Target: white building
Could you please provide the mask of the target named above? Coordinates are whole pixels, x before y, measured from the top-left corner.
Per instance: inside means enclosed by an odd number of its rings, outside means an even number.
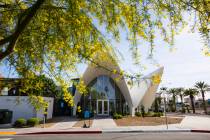
[[[36,111],[34,107],[30,102],[28,96],[18,96],[17,89],[15,88],[13,88],[9,90],[9,88],[5,86],[2,84],[1,86],[3,85],[3,87],[1,87],[0,88],[0,110],[4,110],[6,109],[10,111],[12,111],[12,123],[13,123],[19,118],[25,118],[26,120],[30,118],[35,117],[42,119],[44,118],[43,111],[43,110]],[[49,103],[47,104],[49,105],[47,109],[47,119],[48,119],[52,118],[53,112],[53,110],[54,98],[50,97],[44,97],[44,100]],[[15,80],[19,80],[15,78],[2,78],[1,76],[0,81],[1,83],[10,83],[10,84],[14,83]]]
[[[119,74],[113,74],[113,70],[120,72],[120,67],[114,61],[108,62],[100,61],[100,65],[104,67],[103,68],[97,66],[89,65],[83,75],[82,78],[86,86],[90,89],[89,93],[85,96],[81,94],[76,90],[74,98],[74,102],[75,106],[74,105],[73,115],[76,115],[77,106],[81,106],[83,110],[89,110],[96,113],[99,117],[100,115],[104,116],[108,116],[115,112],[124,113],[130,113],[133,117],[135,114],[135,110],[143,105],[146,112],[150,108],[155,98],[155,94],[159,84],[154,84],[151,79],[153,75],[158,75],[162,76],[163,71],[163,67],[160,68],[146,76],[140,77],[142,78],[135,82],[134,81],[131,87],[128,83],[128,79],[123,76],[118,80]]]
[[[13,123],[19,118],[25,118],[26,120],[30,118],[35,117],[42,119],[43,119],[44,115],[43,114],[43,110],[37,111],[34,108],[30,103],[29,101],[29,97],[27,96],[0,96],[0,109],[7,109],[11,111],[12,111],[12,123]],[[52,117],[53,109],[53,105],[54,99],[50,97],[44,97],[44,100],[48,102],[49,105],[47,111],[47,119],[53,118]]]

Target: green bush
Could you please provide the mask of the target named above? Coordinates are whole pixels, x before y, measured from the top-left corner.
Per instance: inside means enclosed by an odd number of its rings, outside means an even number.
[[[14,124],[14,127],[19,127],[20,128],[26,126],[26,120],[24,118],[20,118],[16,120]]]
[[[124,116],[127,116],[131,114],[128,112],[126,113],[121,114]]]
[[[121,119],[122,117],[122,115],[117,113],[114,113],[113,118],[114,119]]]
[[[40,121],[40,119],[38,118],[31,118],[27,120],[27,125],[32,127],[38,125]]]
[[[139,112],[135,112],[135,116],[140,117],[141,117],[141,113]]]
[[[148,117],[152,117],[153,115],[153,113],[149,112],[143,114],[145,115],[143,116]]]
[[[145,109],[143,105],[141,105],[141,113],[142,117],[143,117],[147,116],[145,114]]]
[[[153,113],[152,117],[159,117],[163,116],[163,113],[159,112],[154,112],[156,113]]]
[[[186,109],[183,107],[181,111],[181,113],[186,113]]]

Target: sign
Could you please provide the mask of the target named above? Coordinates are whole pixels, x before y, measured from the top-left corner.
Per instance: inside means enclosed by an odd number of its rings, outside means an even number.
[[[64,104],[65,103],[61,102],[60,107],[63,108],[64,108]]]
[[[208,99],[208,103],[210,106],[210,99]]]
[[[89,111],[85,111],[84,114],[84,118],[90,118],[90,112]]]

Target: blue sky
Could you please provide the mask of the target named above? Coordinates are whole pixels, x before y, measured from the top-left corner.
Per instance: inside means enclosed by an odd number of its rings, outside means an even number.
[[[197,32],[191,33],[189,27],[186,27],[180,34],[175,36],[175,44],[172,48],[159,37],[156,38],[155,42],[155,46],[154,55],[153,59],[148,59],[149,51],[149,45],[144,42],[140,42],[138,46],[141,54],[141,65],[146,67],[145,71],[140,65],[134,65],[131,55],[130,46],[129,42],[126,39],[126,35],[122,30],[121,34],[121,38],[120,42],[112,41],[113,47],[117,49],[123,57],[119,62],[122,69],[130,73],[138,73],[147,74],[157,69],[159,67],[155,64],[158,64],[164,67],[164,71],[160,87],[165,86],[170,88],[175,87],[182,87],[186,88],[193,87],[196,82],[200,81],[204,81],[210,85],[210,57],[204,56],[202,50],[204,45],[199,33]],[[79,70],[82,75],[86,67],[84,65],[80,65]],[[210,98],[210,93],[207,93],[205,97]]]
[[[146,74],[153,71],[158,68],[155,64],[156,63],[164,67],[164,72],[161,85],[159,86],[174,87],[183,87],[188,88],[193,86],[198,81],[204,81],[210,85],[210,57],[204,56],[202,50],[204,44],[198,32],[191,33],[187,26],[180,34],[175,36],[175,46],[171,47],[163,41],[162,42],[160,37],[156,38],[154,56],[154,60],[148,59],[149,47],[144,43],[140,44],[139,47],[141,54],[141,63],[148,68],[140,72]],[[115,43],[114,46],[120,48],[119,50],[123,55],[126,59],[121,62],[121,66],[124,70],[128,71],[133,72],[139,71],[139,67],[132,64],[131,59],[128,54],[129,53],[128,46],[128,42],[124,40],[119,43]],[[210,93],[207,93],[207,97],[210,98]]]
[[[156,45],[154,53],[154,59],[157,63],[165,68],[163,78],[162,85],[169,87],[178,87],[182,86],[185,87],[189,87],[193,86],[195,82],[202,80],[210,84],[210,58],[203,55],[202,51],[203,45],[202,40],[198,32],[192,33],[188,32],[189,28],[185,28],[180,35],[175,36],[175,44],[173,48],[169,47],[169,45],[162,41],[161,42],[161,38],[157,38]],[[122,41],[118,44],[113,45],[121,45],[119,50],[123,55],[126,59],[121,62],[121,67],[127,71],[134,72],[139,70],[137,66],[134,66],[130,60],[131,60],[128,49],[128,43]],[[152,60],[148,59],[149,47],[143,44],[139,46],[141,54],[141,63],[147,67],[147,69],[141,72],[146,73],[154,71],[158,67],[154,64]]]

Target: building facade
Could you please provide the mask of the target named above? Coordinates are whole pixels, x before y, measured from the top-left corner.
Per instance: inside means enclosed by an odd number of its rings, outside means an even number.
[[[42,119],[44,118],[44,111],[42,110],[37,111],[31,103],[29,97],[24,93],[20,93],[19,89],[21,85],[21,79],[15,78],[5,78],[1,77],[0,80],[0,110],[7,110],[12,111],[12,118],[11,123],[13,124],[17,119],[21,118],[28,119],[34,117],[36,117]],[[44,97],[44,99],[48,104],[46,119],[50,119],[53,117],[53,113],[54,99],[53,97]],[[0,121],[2,119],[4,119],[0,117]],[[1,113],[0,116],[2,115]]]
[[[108,116],[114,114],[112,113],[128,114],[128,113],[134,116],[136,111],[140,110],[140,107],[144,106],[146,112],[150,108],[155,98],[155,94],[159,84],[153,83],[152,78],[154,75],[158,75],[162,76],[163,71],[163,67],[160,68],[146,76],[141,77],[138,81],[133,82],[131,86],[127,78],[122,76],[119,79],[119,74],[114,74],[106,69],[97,66],[89,65],[83,75],[82,79],[89,90],[87,94],[83,95],[76,90],[74,97],[74,103],[75,105],[73,109],[73,115],[76,115],[78,105],[82,107],[83,111],[88,110],[92,112],[96,113],[97,116]],[[110,70],[115,70],[120,72],[120,67],[116,63],[106,62],[101,62],[99,63]]]

